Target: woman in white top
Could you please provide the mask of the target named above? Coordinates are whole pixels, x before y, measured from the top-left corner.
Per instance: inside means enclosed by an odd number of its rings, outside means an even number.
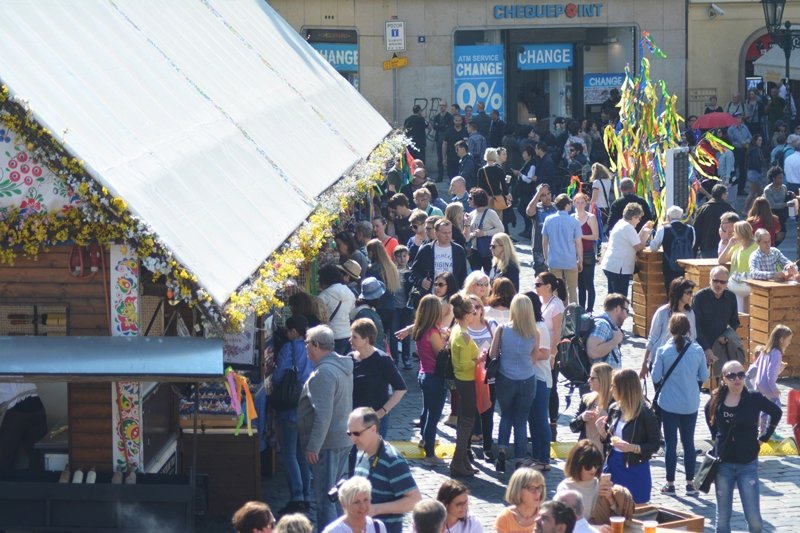
[[[374,533],[386,533],[386,527],[380,520],[374,519],[369,516],[371,505],[371,484],[367,478],[360,476],[353,476],[342,484],[338,492],[339,501],[345,514],[325,527],[322,533],[361,533],[365,532]]]
[[[504,324],[510,320],[510,307],[511,301],[516,294],[516,290],[512,282],[506,278],[497,278],[491,285],[491,291],[485,309],[485,316],[487,320],[489,319],[493,320],[499,324]]]
[[[637,252],[645,248],[648,239],[653,230],[653,221],[647,221],[637,235],[636,228],[644,214],[641,206],[636,203],[631,203],[624,207],[622,219],[616,223],[609,236],[609,242],[603,254],[601,266],[608,280],[608,294],[617,293],[627,297],[629,284],[634,271]]]
[[[348,354],[351,350],[349,341],[350,333],[350,314],[355,306],[355,294],[344,284],[341,271],[334,264],[328,264],[318,270],[318,285],[321,290],[317,298],[322,302],[327,313],[329,325],[334,332],[335,346],[335,351],[340,354]]]
[[[469,191],[470,206],[475,208],[469,214],[470,223],[468,239],[471,243],[471,250],[468,260],[473,271],[481,269],[488,274],[491,268],[492,254],[487,249],[483,249],[483,255],[479,248],[478,239],[492,236],[504,231],[504,226],[497,212],[489,207],[489,195],[482,189],[475,187]]]
[[[609,169],[601,163],[593,163],[591,167],[592,171],[590,178],[592,190],[590,203],[596,206],[601,211],[601,219],[603,226],[603,232],[606,236],[610,230],[607,225],[610,207],[615,198],[613,177]]]
[[[457,480],[449,479],[442,483],[438,491],[436,499],[444,505],[447,511],[445,523],[445,528],[448,533],[482,533],[483,529],[480,523],[476,517],[469,513],[469,490],[467,486]]]

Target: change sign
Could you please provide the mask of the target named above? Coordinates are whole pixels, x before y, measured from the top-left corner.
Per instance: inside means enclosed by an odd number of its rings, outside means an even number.
[[[502,117],[504,100],[504,73],[505,69],[504,50],[502,45],[470,45],[470,46],[454,46],[454,79],[455,101],[462,109],[467,105],[475,106],[478,101],[486,102],[486,112],[493,110],[498,110]]]
[[[594,73],[594,74],[584,74],[584,102],[586,105],[601,104],[609,98],[611,89],[615,88],[620,89],[624,81],[625,77],[624,73]]]

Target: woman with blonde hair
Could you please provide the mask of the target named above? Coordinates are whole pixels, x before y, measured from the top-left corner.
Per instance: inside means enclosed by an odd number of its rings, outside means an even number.
[[[455,242],[466,249],[465,226],[464,207],[461,202],[457,201],[447,205],[444,212],[444,217],[452,223],[452,241]]]
[[[366,273],[362,278],[375,277],[384,284],[386,289],[380,300],[380,306],[376,309],[383,326],[383,331],[392,331],[395,313],[395,294],[402,290],[400,276],[397,268],[379,239],[371,239],[366,246],[367,252],[370,263]],[[400,355],[396,353],[396,345],[392,348],[393,343],[389,343],[389,353],[395,361],[399,361]]]
[[[734,234],[719,256],[718,264],[725,265],[730,261],[730,276],[727,288],[736,295],[739,312],[746,312],[749,308],[749,296],[751,291],[750,286],[744,281],[750,277],[749,259],[753,252],[759,247],[754,237],[753,229],[748,221],[739,221],[734,224]]]
[[[579,433],[579,439],[588,439],[601,450],[603,449],[603,442],[594,423],[600,416],[607,416],[609,407],[613,400],[611,390],[613,367],[606,363],[596,363],[591,368],[589,378],[590,391],[582,396],[577,412],[570,424],[570,429],[575,433]]]
[[[493,336],[498,326],[496,321],[486,318],[484,305],[481,299],[476,294],[467,294],[468,299],[472,302],[474,311],[470,318],[467,330],[470,336],[478,346],[481,354],[488,353],[492,342]],[[493,461],[493,440],[492,442],[494,409],[496,398],[496,391],[494,379],[488,379],[491,407],[483,413],[477,413],[475,426],[473,430],[472,444],[483,444],[484,458],[489,461]]]
[[[493,197],[499,196],[503,196],[505,200],[505,207],[494,204],[494,210],[504,210],[512,205],[511,198],[505,178],[505,170],[498,164],[499,156],[496,148],[487,148],[482,156],[487,163],[477,171],[477,187],[484,190],[489,196],[490,201],[488,205],[492,206]],[[500,202],[502,205],[503,200],[495,199],[494,202]]]
[[[546,496],[546,486],[544,476],[539,472],[531,468],[521,467],[514,472],[509,480],[504,498],[509,504],[498,516],[495,522],[495,530],[499,533],[532,533],[536,528],[536,517]]]
[[[629,489],[636,504],[650,501],[652,482],[649,460],[660,447],[661,433],[658,420],[644,401],[641,383],[637,372],[631,368],[614,371],[612,379],[612,392],[615,402],[609,407],[609,415],[598,417],[595,423],[599,436],[610,450],[604,472],[610,473],[612,481]]]
[[[489,273],[489,279],[492,281],[499,278],[508,278],[513,284],[518,293],[520,286],[519,282],[520,270],[520,265],[511,239],[507,234],[501,232],[492,236],[491,241],[490,248],[492,255],[492,267]]]
[[[313,533],[313,526],[309,519],[304,514],[298,513],[286,515],[281,517],[273,531],[275,533]]]
[[[490,279],[488,275],[480,269],[472,272],[466,277],[463,288],[463,292],[468,295],[474,295],[478,297],[482,306],[488,305],[487,304],[489,296]]]
[[[601,216],[601,220],[604,230],[604,234],[607,235],[611,228],[608,227],[608,222],[610,207],[615,199],[614,184],[614,179],[610,170],[602,164],[597,162],[592,164],[590,180],[592,190],[590,203],[600,210]]]
[[[325,528],[322,533],[359,533],[367,531],[371,533],[386,533],[386,527],[381,521],[370,517],[372,485],[367,478],[360,476],[354,476],[345,481],[338,490],[338,498],[344,514]]]
[[[436,295],[428,294],[421,299],[416,312],[414,324],[412,328],[412,336],[417,344],[417,352],[419,356],[420,368],[418,379],[423,395],[423,407],[420,419],[422,430],[422,439],[419,446],[425,449],[426,461],[430,464],[440,465],[444,462],[435,456],[435,438],[437,430],[437,425],[442,413],[446,397],[447,390],[444,381],[436,375],[436,356],[445,344],[441,330],[442,308],[440,300]]]
[[[525,457],[527,446],[527,427],[528,417],[536,390],[536,378],[534,364],[539,356],[539,332],[536,324],[532,302],[524,294],[517,294],[511,301],[509,322],[499,327],[493,338],[489,356],[493,359],[500,357],[499,369],[496,380],[497,397],[501,408],[501,417],[498,438],[498,451],[496,463],[496,471],[505,472],[506,450],[508,449],[512,427],[514,431],[514,450],[516,459],[520,461]]]

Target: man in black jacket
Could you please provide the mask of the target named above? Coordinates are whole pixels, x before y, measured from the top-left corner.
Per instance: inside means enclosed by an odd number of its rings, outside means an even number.
[[[735,209],[727,201],[728,190],[723,184],[717,184],[712,189],[712,199],[698,208],[695,218],[694,226],[696,234],[695,247],[695,252],[700,251],[702,258],[706,259],[718,257],[718,246],[720,239],[719,233],[721,216],[728,212],[735,212]]]
[[[439,219],[435,225],[435,240],[425,244],[420,248],[411,267],[415,285],[419,287],[424,295],[431,292],[434,277],[443,272],[451,272],[454,276],[458,287],[462,287],[466,276],[466,267],[467,263],[465,249],[452,241],[452,223],[446,219]]]
[[[624,209],[629,204],[634,202],[639,204],[642,207],[644,214],[636,228],[637,232],[641,230],[645,223],[654,219],[649,206],[645,200],[634,193],[635,188],[633,180],[629,178],[625,178],[620,181],[619,188],[622,195],[611,204],[608,225],[612,229],[617,222],[622,219]]]
[[[435,134],[435,146],[437,154],[437,182],[441,182],[444,180],[445,168],[445,157],[442,150],[442,145],[445,139],[445,134],[453,125],[453,116],[447,110],[447,104],[443,99],[438,105],[439,112],[433,118],[433,127]]]

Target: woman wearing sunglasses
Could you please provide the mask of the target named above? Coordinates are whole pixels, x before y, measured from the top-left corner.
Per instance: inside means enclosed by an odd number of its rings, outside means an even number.
[[[781,408],[758,392],[749,392],[744,385],[745,370],[738,361],[732,360],[723,365],[721,382],[704,409],[712,438],[716,441],[715,451],[721,462],[715,481],[716,509],[716,533],[730,533],[734,485],[738,487],[744,513],[750,533],[762,531],[762,520],[760,512],[758,465],[759,446],[770,439],[782,414]],[[760,412],[768,413],[770,421],[763,434],[758,435]]]

